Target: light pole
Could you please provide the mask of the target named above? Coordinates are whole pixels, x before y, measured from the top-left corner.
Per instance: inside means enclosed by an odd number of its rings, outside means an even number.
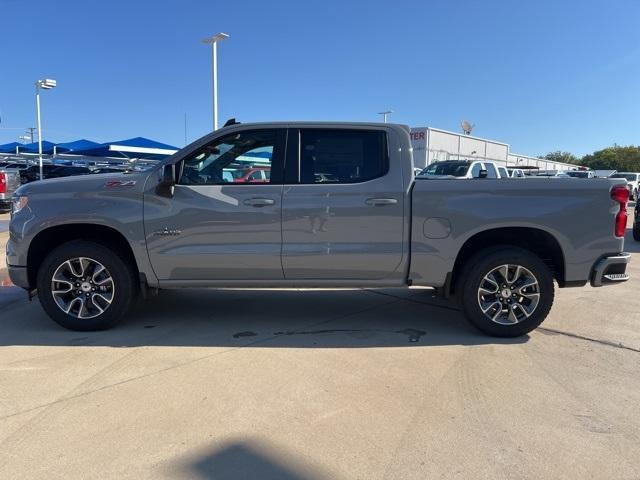
[[[387,123],[387,117],[388,115],[393,113],[393,110],[387,110],[385,111],[377,113],[380,115],[383,115],[383,119],[384,123]]]
[[[26,130],[30,137],[30,143],[33,143],[34,141],[34,131],[37,129],[34,127],[28,127]]]
[[[41,122],[40,99],[40,89],[44,89],[46,90],[55,88],[57,84],[56,80],[50,79],[42,79],[44,80],[39,80],[35,83],[36,89],[37,122],[38,140],[39,166],[39,172],[40,180],[43,180],[43,170],[42,147],[42,133]]]
[[[230,37],[227,33],[220,32],[213,36],[202,40],[203,43],[212,45],[212,77],[213,99],[213,129],[214,131],[218,129],[218,107],[217,78],[217,42],[218,42]]]

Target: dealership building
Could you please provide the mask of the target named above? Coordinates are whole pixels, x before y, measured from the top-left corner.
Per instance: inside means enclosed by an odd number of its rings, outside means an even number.
[[[411,129],[411,138],[414,160],[416,168],[422,168],[436,161],[455,160],[485,160],[494,161],[499,165],[517,168],[521,167],[536,168],[543,170],[565,170],[576,169],[575,165],[551,161],[530,156],[512,153],[509,144],[501,142],[429,127],[416,127]]]

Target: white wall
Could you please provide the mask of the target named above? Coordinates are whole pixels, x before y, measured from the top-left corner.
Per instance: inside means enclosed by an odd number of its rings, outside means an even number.
[[[509,147],[507,144],[438,129],[426,127],[411,128],[411,136],[415,163],[417,167],[423,167],[436,161],[478,158],[492,160],[506,165]]]
[[[411,128],[411,139],[415,166],[421,168],[436,161],[464,159],[485,159],[494,161],[500,165],[513,166],[533,166],[545,170],[568,170],[576,167],[573,165],[550,161],[531,156],[510,153],[509,144],[428,127]]]
[[[509,164],[515,166],[535,166],[542,170],[553,170],[564,171],[576,168],[576,165],[550,161],[531,156],[509,153]]]

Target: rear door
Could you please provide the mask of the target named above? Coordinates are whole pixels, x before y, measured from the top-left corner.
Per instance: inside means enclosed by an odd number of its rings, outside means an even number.
[[[392,276],[401,266],[403,255],[404,194],[401,165],[389,166],[389,145],[386,129],[301,128],[289,130],[285,171],[285,186],[283,192],[282,262],[285,279],[327,280],[377,280]]]

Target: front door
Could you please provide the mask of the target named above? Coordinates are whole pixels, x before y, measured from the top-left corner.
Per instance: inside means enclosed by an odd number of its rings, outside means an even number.
[[[281,210],[282,178],[275,172],[282,171],[283,154],[286,136],[286,129],[268,129],[264,130],[242,130],[219,138],[192,153],[176,165],[179,178],[172,198],[166,198],[149,191],[145,198],[145,231],[149,255],[153,268],[161,283],[218,280],[281,280],[283,276],[281,261]]]
[[[282,261],[285,279],[327,280],[380,280],[395,276],[403,260],[404,195],[401,166],[396,165],[390,170],[387,137],[385,129],[340,129],[305,128],[290,130],[285,171],[286,184],[283,191],[283,246]]]

